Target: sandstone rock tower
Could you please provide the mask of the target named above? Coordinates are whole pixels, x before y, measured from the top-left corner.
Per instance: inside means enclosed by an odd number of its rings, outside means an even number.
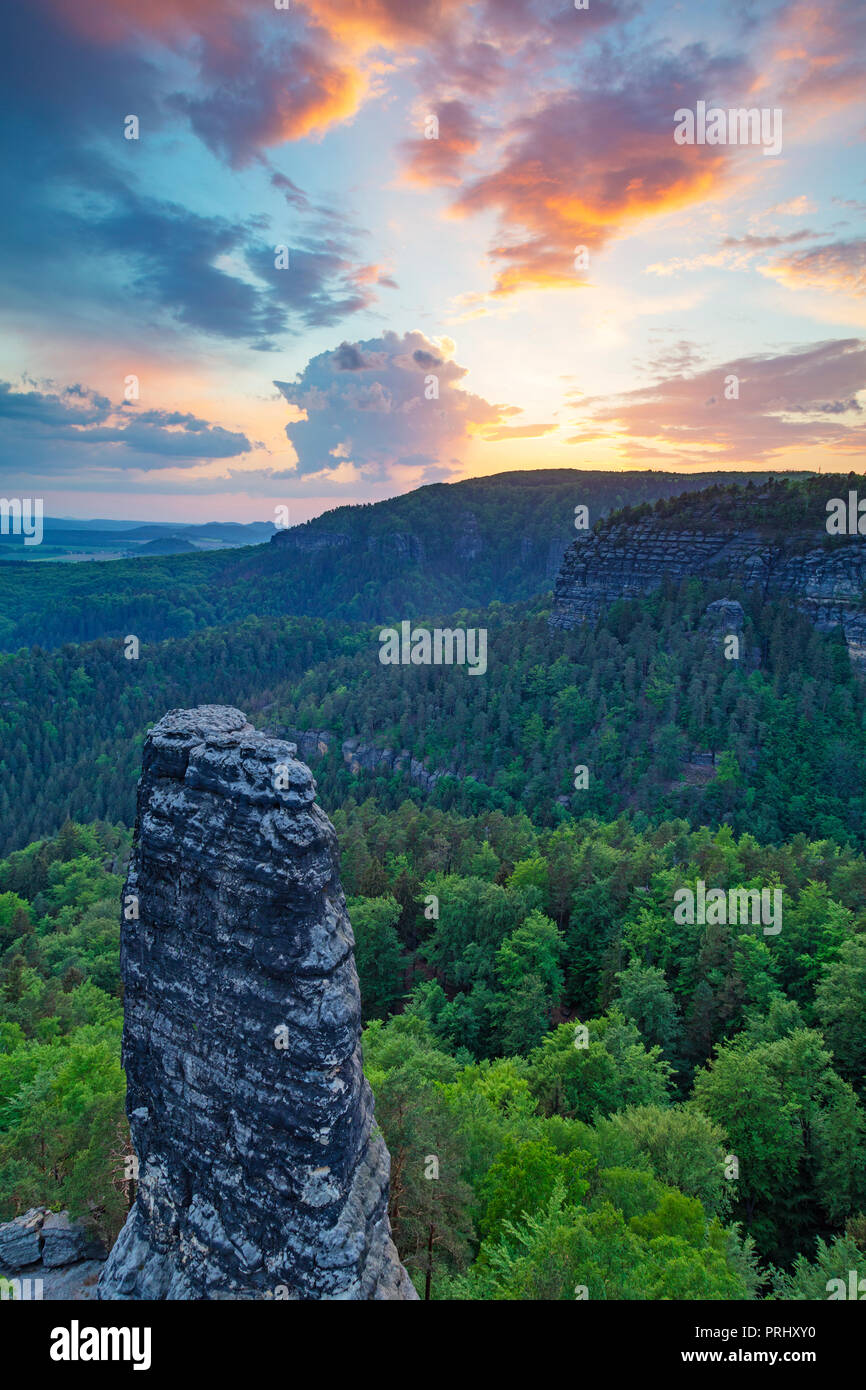
[[[257,733],[236,708],[206,706],[169,712],[153,729],[145,745],[133,852],[125,891],[121,959],[125,989],[123,1057],[128,1086],[127,1107],[138,1165],[137,1199],[99,1279],[102,1299],[411,1299],[417,1296],[392,1244],[387,1213],[389,1157],[382,1139],[371,1135],[373,1101],[361,1069],[359,993],[350,927],[338,878],[336,832],[315,801],[312,774],[294,756],[296,746]]]

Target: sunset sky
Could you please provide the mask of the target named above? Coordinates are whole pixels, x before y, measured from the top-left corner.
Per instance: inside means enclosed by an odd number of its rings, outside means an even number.
[[[266,521],[286,502],[294,522],[344,501],[372,501],[432,481],[531,467],[864,469],[866,388],[866,3],[643,3],[621,0],[484,0],[293,0],[282,10],[271,0],[31,0],[7,15],[7,74],[2,90],[4,326],[0,380],[0,496],[41,496],[50,516]],[[782,152],[767,156],[759,145],[676,143],[674,112],[697,106],[781,110]],[[139,399],[123,398],[128,378],[138,378]],[[129,115],[138,117],[139,139],[125,139]],[[277,267],[276,247],[289,247],[289,268]],[[738,399],[725,397],[729,377],[738,377]]]

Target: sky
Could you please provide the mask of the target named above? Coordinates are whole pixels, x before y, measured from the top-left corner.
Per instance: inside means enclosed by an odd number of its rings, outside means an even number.
[[[649,0],[404,0],[31,0],[7,15],[7,76],[1,89],[3,330],[0,352],[0,496],[43,498],[45,515],[179,520],[271,520],[286,505],[293,524],[343,502],[374,501],[424,484],[529,467],[864,470],[866,383],[866,5],[860,0],[655,3]],[[761,112],[764,126],[727,119],[727,111]]]

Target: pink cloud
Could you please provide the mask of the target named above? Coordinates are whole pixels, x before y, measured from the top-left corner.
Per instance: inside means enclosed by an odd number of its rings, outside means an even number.
[[[424,116],[425,128],[437,133],[405,141],[402,146],[406,161],[404,176],[406,182],[420,186],[461,183],[464,160],[479,148],[480,125],[471,110],[461,101],[453,100],[433,104],[428,115]]]
[[[855,239],[847,241],[840,241],[798,252],[779,259],[763,269],[763,273],[792,289],[820,289],[859,298],[866,296],[866,239]]]
[[[866,447],[866,432],[857,393],[866,390],[866,341],[850,339],[821,343],[795,351],[737,359],[690,375],[673,375],[645,387],[610,398],[581,399],[581,425],[606,428],[631,456],[646,450],[659,451],[681,463],[755,464],[765,462],[784,449],[820,448],[831,453]],[[738,396],[727,399],[725,388],[736,377]]]

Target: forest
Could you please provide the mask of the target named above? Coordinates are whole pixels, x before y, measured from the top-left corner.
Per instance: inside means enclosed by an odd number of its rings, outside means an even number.
[[[866,1001],[866,860],[861,852],[802,835],[775,847],[728,829],[694,831],[681,819],[638,832],[625,816],[606,823],[591,817],[542,831],[525,814],[469,816],[406,802],[389,812],[370,798],[335,811],[366,1022],[363,1054],[392,1161],[392,1225],[400,1254],[428,1298],[573,1299],[575,1267],[604,1299],[794,1299],[824,1297],[827,1279],[856,1266],[866,1248],[866,1050],[861,1023]],[[0,1038],[0,1220],[37,1202],[69,1207],[111,1240],[126,1214],[124,1084],[118,1053],[121,1022],[117,904],[129,834],[110,825],[65,823],[58,834],[0,861]],[[723,885],[772,881],[785,895],[785,930],[777,941],[738,928],[684,927],[673,933],[670,906],[673,885],[703,876]],[[424,1156],[437,1155],[438,1181],[424,1181]]]
[[[694,823],[721,824],[771,840],[804,831],[860,843],[866,821],[866,749],[863,738],[864,692],[839,635],[821,633],[786,602],[727,587],[746,609],[745,647],[760,654],[760,664],[722,661],[701,622],[707,606],[723,590],[693,580],[640,600],[612,604],[596,625],[565,633],[548,628],[549,599],[453,614],[452,621],[488,628],[488,672],[480,681],[458,666],[383,667],[378,659],[378,628],[288,617],[255,619],[142,646],[138,660],[127,660],[120,639],[0,656],[0,852],[56,830],[65,818],[132,823],[141,746],[148,727],[168,709],[210,702],[236,704],[261,728],[330,731],[336,742],[314,769],[323,803],[329,811],[368,786],[389,807],[426,794],[445,809],[526,811],[548,826],[575,814],[684,816]],[[378,749],[407,750],[431,772],[443,773],[429,794],[412,785],[406,774],[350,771],[339,745],[351,737]],[[573,790],[575,765],[592,769],[586,789]]]

